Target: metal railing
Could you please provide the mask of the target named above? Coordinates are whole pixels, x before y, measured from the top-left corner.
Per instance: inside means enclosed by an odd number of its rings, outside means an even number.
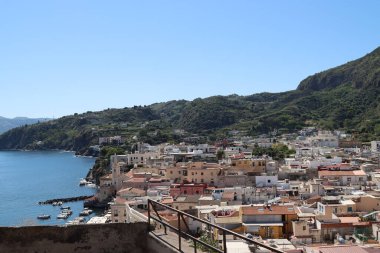
[[[199,218],[176,209],[153,200],[148,199],[148,230],[152,229],[151,228],[151,219],[163,225],[165,234],[167,234],[167,227],[171,228],[174,231],[178,234],[178,250],[182,252],[181,242],[181,238],[190,239],[193,241],[194,247],[194,252],[197,253],[197,244],[200,244],[207,248],[216,252],[223,253],[227,253],[227,244],[226,237],[228,234],[241,239],[258,247],[261,247],[277,253],[285,253],[280,250],[246,237],[245,236],[211,223],[208,221]],[[195,237],[187,232],[190,231],[189,227],[184,217],[190,218],[208,226],[217,229],[222,232],[223,241],[222,239],[223,246],[222,249],[213,246]],[[174,226],[165,221],[160,215],[157,210],[156,206],[158,206],[164,209],[172,211],[177,214],[177,227]],[[181,219],[187,230],[187,231],[181,230]],[[151,214],[153,210],[155,216]]]

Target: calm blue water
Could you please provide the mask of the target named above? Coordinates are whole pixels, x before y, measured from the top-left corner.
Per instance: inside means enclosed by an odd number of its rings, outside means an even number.
[[[0,226],[48,225],[63,224],[77,216],[83,208],[83,202],[70,202],[63,204],[70,206],[73,211],[73,215],[65,221],[56,219],[60,211],[59,207],[54,207],[51,205],[38,205],[38,201],[44,201],[49,199],[71,197],[86,195],[92,195],[96,190],[92,188],[83,187],[79,187],[79,179],[85,177],[88,171],[94,163],[94,158],[76,157],[70,152],[50,151],[46,152],[2,151],[0,153]],[[41,214],[51,214],[51,220],[38,220],[36,217]]]

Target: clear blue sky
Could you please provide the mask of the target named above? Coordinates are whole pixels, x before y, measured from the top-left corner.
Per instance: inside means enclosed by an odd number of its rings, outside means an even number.
[[[266,91],[275,92],[295,89],[301,80],[310,75],[360,57],[380,46],[380,1],[327,0],[323,1],[294,0],[284,1],[238,1],[204,0],[194,1],[165,0],[111,1],[80,0],[12,1],[0,0],[0,85],[1,91],[0,116],[58,117],[81,112],[148,104],[176,99],[191,99],[216,95],[238,94],[245,95]]]

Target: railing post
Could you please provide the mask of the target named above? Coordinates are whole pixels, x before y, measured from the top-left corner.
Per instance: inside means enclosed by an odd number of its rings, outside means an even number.
[[[179,246],[179,251],[181,251],[181,232],[180,215],[181,214],[177,213],[178,221],[178,238],[179,242],[178,240]]]
[[[150,206],[151,204],[149,198],[148,201],[148,233],[150,230],[150,222],[151,218],[150,217]]]
[[[223,249],[224,253],[227,253],[226,240],[226,232],[227,231],[223,230]]]

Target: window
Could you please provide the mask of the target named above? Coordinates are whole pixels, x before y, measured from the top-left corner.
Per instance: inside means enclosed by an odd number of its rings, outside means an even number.
[[[205,182],[203,181],[205,180],[201,179],[201,183]]]
[[[348,212],[352,212],[353,211],[352,207],[348,207],[347,210]]]
[[[268,179],[267,182],[270,183],[271,183],[271,180]]]
[[[349,176],[347,179],[348,182],[351,182],[351,178]]]
[[[361,177],[359,177],[359,181],[363,181],[363,178]]]
[[[306,226],[303,226],[303,230],[305,231],[306,230]]]
[[[201,176],[202,175],[205,173],[201,172]]]
[[[173,174],[173,171],[170,171],[170,174]]]
[[[181,174],[181,171],[178,171],[179,174]]]

